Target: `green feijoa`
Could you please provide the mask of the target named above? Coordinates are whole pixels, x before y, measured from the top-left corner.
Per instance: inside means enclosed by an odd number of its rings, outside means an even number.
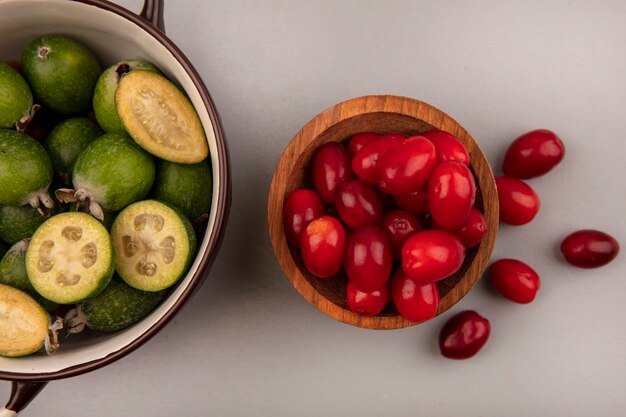
[[[22,76],[13,68],[5,62],[0,62],[0,128],[13,128],[18,121],[25,117],[29,117],[33,99],[32,94],[28,85]]]
[[[101,223],[89,214],[78,212],[66,212],[51,217],[39,227],[31,239],[26,252],[26,268],[29,279],[36,291],[45,298],[60,304],[70,304],[81,301],[99,294],[110,281],[114,271],[114,255],[109,233]]]
[[[30,282],[26,270],[26,252],[29,242],[28,238],[14,244],[4,256],[0,262],[0,284],[11,286],[25,292],[35,299],[45,310],[52,311],[56,309],[58,305],[44,298],[37,293]]]
[[[121,78],[115,96],[117,112],[126,130],[139,145],[155,156],[169,161],[188,164],[202,162],[208,155],[209,151],[207,141],[202,124],[195,109],[190,101],[177,86],[164,77],[153,72],[142,70],[134,70]]]
[[[85,111],[91,108],[93,92],[101,69],[96,57],[85,45],[71,38],[60,35],[46,35],[32,40],[23,52],[21,59],[24,75],[34,94],[44,105],[61,114],[70,115]]]
[[[34,299],[24,292],[9,286],[0,284],[0,330],[0,356],[11,357],[26,356],[39,350],[47,342],[50,320],[47,313]]]
[[[196,240],[190,221],[177,209],[164,203],[154,200],[145,200],[131,204],[119,213],[111,230],[111,235],[116,256],[116,269],[121,278],[130,286],[145,291],[159,291],[169,287],[178,281],[186,272],[195,256]]]
[[[55,205],[48,194],[48,188],[53,178],[53,169],[51,160],[43,146],[33,139],[20,132],[0,128],[0,205],[17,206],[29,204],[34,207],[44,206],[50,208]]]
[[[122,76],[136,69],[151,71],[157,73],[161,73],[154,65],[147,61],[143,60],[126,60],[117,63],[107,68],[100,76],[96,84],[93,99],[93,107],[96,118],[100,126],[108,133],[125,133],[126,131],[118,115],[115,104],[115,95],[118,84]]]
[[[154,180],[155,166],[153,158],[134,142],[131,138],[124,134],[113,133],[104,135],[89,144],[76,160],[73,172],[74,198],[81,204],[88,206],[90,212],[100,220],[104,218],[102,210],[118,211],[130,204],[145,197],[151,189]]]
[[[143,291],[130,287],[118,278],[114,278],[103,292],[95,297],[77,304],[79,314],[90,329],[101,332],[114,332],[125,328],[137,322],[147,316],[163,298],[167,291],[149,292]]]
[[[71,183],[72,168],[78,156],[86,147],[90,143],[104,133],[96,124],[87,118],[82,117],[78,117],[64,120],[55,127],[45,140],[44,145],[51,159],[59,181],[65,184]]]
[[[13,244],[23,239],[31,237],[36,230],[49,216],[40,214],[35,208],[28,206],[0,206],[0,238],[6,242]]]
[[[204,214],[208,214],[211,205],[212,195],[212,176],[211,167],[208,161],[204,161],[196,164],[180,164],[158,159],[156,167],[156,171],[155,182],[153,188],[153,197],[158,200],[170,203],[180,209],[189,219],[193,221]]]

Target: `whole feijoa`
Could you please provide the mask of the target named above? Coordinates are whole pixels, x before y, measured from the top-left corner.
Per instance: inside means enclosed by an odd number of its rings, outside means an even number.
[[[43,215],[35,208],[28,206],[0,206],[0,239],[10,244],[14,244],[23,239],[31,237],[38,227],[49,217],[50,213]]]
[[[25,134],[13,130],[0,129],[0,205],[17,206],[29,204],[34,207],[44,206],[50,208],[55,206],[47,191],[53,176],[53,167],[50,158],[42,145]]]
[[[60,35],[45,35],[31,41],[23,52],[21,59],[24,75],[34,94],[42,104],[61,114],[70,115],[85,111],[91,108],[94,88],[101,71],[97,58],[85,45],[71,38]]]
[[[158,159],[156,167],[156,172],[155,181],[153,189],[153,197],[158,200],[167,202],[177,207],[192,221],[209,212],[212,198],[212,174],[211,167],[208,161],[204,161],[196,164],[180,164]]]
[[[88,206],[90,212],[101,220],[105,217],[102,209],[112,211],[118,211],[136,201],[143,199],[151,189],[155,174],[155,164],[153,158],[133,141],[130,137],[124,134],[110,133],[100,137],[88,145],[84,151],[79,155],[74,165],[72,182],[74,186],[74,199],[81,205]]]
[[[90,143],[104,133],[96,124],[87,118],[81,117],[77,117],[64,120],[55,127],[45,140],[44,145],[52,161],[57,178],[62,183],[67,184],[71,183],[72,168],[78,156],[87,146]]]
[[[108,133],[125,133],[126,131],[118,115],[115,104],[115,94],[121,77],[134,70],[138,69],[160,73],[160,72],[154,65],[147,61],[143,60],[126,60],[117,63],[107,68],[100,76],[96,84],[93,99],[93,107],[95,115],[99,125]]]
[[[90,329],[101,332],[114,332],[125,328],[135,323],[148,315],[163,298],[166,291],[149,292],[143,291],[130,287],[118,278],[114,278],[103,292],[97,296],[77,304],[78,315]]]
[[[22,76],[12,67],[4,62],[0,62],[0,128],[12,128],[21,118],[29,116],[31,107],[33,103],[33,97],[30,88]]]

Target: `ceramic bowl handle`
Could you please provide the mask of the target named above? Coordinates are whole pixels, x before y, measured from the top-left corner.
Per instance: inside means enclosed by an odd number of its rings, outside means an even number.
[[[25,382],[13,381],[10,397],[5,407],[0,410],[0,417],[10,417],[15,416],[29,404],[49,382],[27,381]]]
[[[144,5],[140,15],[142,17],[148,21],[162,32],[165,33],[164,18],[163,19],[164,11],[164,0],[144,0]]]

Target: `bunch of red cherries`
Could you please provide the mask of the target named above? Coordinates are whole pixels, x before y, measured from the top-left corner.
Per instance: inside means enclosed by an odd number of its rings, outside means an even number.
[[[475,207],[476,186],[467,149],[459,140],[447,132],[433,130],[408,138],[399,134],[358,133],[350,137],[345,144],[334,142],[324,144],[316,150],[310,165],[313,189],[298,189],[288,196],[283,209],[283,226],[287,240],[293,246],[300,249],[305,266],[312,275],[324,279],[333,277],[343,269],[348,279],[346,291],[347,304],[356,314],[376,316],[392,301],[400,314],[407,320],[417,323],[432,319],[437,313],[439,293],[436,283],[455,274],[463,264],[467,250],[478,245],[488,229],[481,211]],[[503,166],[504,176],[496,177],[501,221],[513,225],[522,225],[531,221],[539,211],[540,201],[536,193],[522,180],[545,174],[562,160],[565,152],[562,141],[551,131],[536,130],[519,137],[508,147]],[[448,358],[463,359],[476,355],[490,335],[490,321],[470,309],[454,316],[441,329],[439,341],[441,353]],[[517,303],[529,303],[534,299],[540,285],[539,276],[531,267],[516,259],[501,259],[491,265],[489,272],[490,280],[501,295]],[[596,230],[582,230],[572,234],[563,241],[561,248],[567,262],[580,267],[599,267],[609,262],[618,254],[619,246],[611,236]]]

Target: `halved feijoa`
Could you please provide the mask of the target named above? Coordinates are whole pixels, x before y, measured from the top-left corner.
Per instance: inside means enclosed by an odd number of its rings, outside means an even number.
[[[125,75],[119,82],[116,94],[116,106],[118,114],[126,130],[138,144],[152,154],[169,161],[188,164],[200,162],[208,156],[208,145],[201,122],[193,106],[187,97],[171,82],[164,77],[153,72],[142,70],[135,70]]]
[[[29,280],[26,269],[26,251],[29,243],[29,239],[24,239],[13,245],[10,249],[2,258],[0,262],[0,284],[11,286],[25,292],[35,299],[45,310],[52,311],[58,307],[57,304],[45,299],[36,292]]]
[[[130,204],[145,197],[150,190],[154,181],[155,167],[153,158],[134,142],[131,138],[124,134],[105,134],[89,144],[86,148],[78,157],[74,165],[72,182],[74,186],[73,196],[68,196],[71,190],[62,189],[57,191],[57,196],[64,202],[79,201],[79,211],[83,211],[80,206],[87,206],[92,214],[102,221],[104,216],[102,210],[118,211]]]
[[[155,200],[145,200],[133,204],[121,211],[114,222],[111,230],[111,234],[116,257],[116,269],[121,278],[130,286],[145,291],[160,291],[174,284],[183,276],[194,257],[196,240],[191,224],[179,210]]]
[[[156,174],[153,189],[153,197],[158,200],[172,204],[181,210],[190,220],[194,221],[204,214],[208,214],[211,205],[212,195],[212,174],[210,165],[207,160],[196,164],[180,164],[158,159],[156,167]]]
[[[114,272],[114,256],[110,236],[104,226],[89,214],[77,212],[65,212],[52,217],[42,224],[32,237],[26,253],[26,267],[28,276],[35,290],[46,299],[62,304],[71,304],[96,295],[106,287]]]
[[[13,244],[23,239],[31,237],[38,227],[49,217],[49,213],[45,215],[40,214],[35,208],[28,206],[0,206],[0,238],[6,242]]]
[[[114,332],[125,328],[135,323],[148,315],[164,296],[166,291],[149,292],[136,289],[129,286],[118,278],[114,278],[103,292],[95,297],[77,304],[78,316],[72,323],[73,328],[81,321],[93,330],[103,332]]]
[[[43,346],[48,336],[49,324],[49,317],[45,310],[29,295],[19,290],[9,286],[0,284],[0,330],[0,356],[11,357],[25,356],[35,352]]]
[[[48,188],[52,180],[53,170],[52,163],[43,146],[25,134],[13,130],[0,129],[0,205],[17,206],[29,204],[34,207],[44,206],[50,208],[55,205],[48,194]]]
[[[96,118],[100,126],[108,133],[125,133],[126,131],[117,113],[115,102],[115,94],[121,77],[130,72],[137,69],[161,73],[154,65],[147,61],[143,60],[126,60],[117,63],[107,68],[100,76],[96,84],[93,99],[93,107]]]
[[[47,35],[35,39],[29,43],[22,55],[22,63],[24,75],[34,94],[44,105],[59,113],[67,115],[86,111],[91,107],[94,88],[101,71],[100,66],[94,54],[83,44],[73,39],[59,35]]]
[[[45,140],[44,145],[51,159],[58,179],[65,184],[70,184],[73,166],[78,156],[87,146],[90,143],[103,134],[103,131],[93,122],[87,118],[82,117],[78,117],[64,120],[55,127]]]
[[[29,117],[33,99],[32,94],[28,85],[22,76],[13,68],[5,62],[0,62],[0,128],[13,128],[20,119]]]

